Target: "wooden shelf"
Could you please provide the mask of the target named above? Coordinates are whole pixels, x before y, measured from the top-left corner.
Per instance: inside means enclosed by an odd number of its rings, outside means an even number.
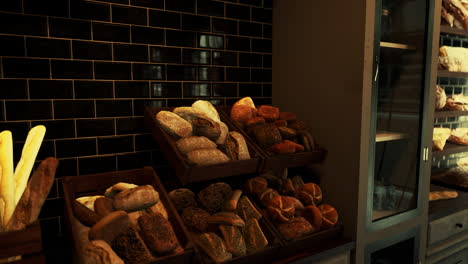
[[[441,25],[440,27],[440,31],[441,33],[456,34],[454,35],[468,36],[468,31],[448,26],[449,25]]]
[[[397,140],[403,139],[407,137],[406,134],[400,133],[391,132],[381,131],[377,131],[376,136],[376,142],[383,142]]]
[[[468,116],[468,111],[436,111],[434,115],[435,118],[455,117],[460,116]]]
[[[399,49],[406,50],[416,50],[416,47],[414,46],[409,45],[405,44],[396,43],[388,42],[382,42],[381,40],[380,45],[380,47],[385,48]]]
[[[458,145],[447,142],[443,150],[441,151],[433,151],[433,157],[439,158],[440,157],[455,154],[464,152],[468,152],[468,146]]]
[[[468,78],[468,72],[453,72],[446,70],[439,70],[438,73],[438,77],[442,77],[459,78]]]
[[[429,222],[430,222],[458,212],[467,209],[468,199],[468,192],[464,192],[459,190],[455,190],[458,192],[458,198],[444,200],[432,201],[429,202]],[[430,191],[454,190],[453,188],[442,187],[438,185],[431,184]]]

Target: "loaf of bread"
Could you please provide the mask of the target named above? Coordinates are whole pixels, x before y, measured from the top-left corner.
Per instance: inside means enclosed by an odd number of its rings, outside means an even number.
[[[310,223],[314,230],[315,231],[316,231],[320,230],[322,223],[322,215],[321,210],[317,207],[312,205],[308,205],[310,206],[305,207],[302,213],[302,217],[303,217]]]
[[[246,253],[246,244],[242,233],[239,227],[234,226],[230,225],[220,225],[219,228],[220,230],[226,246],[227,251],[231,253],[234,257],[244,256]]]
[[[295,207],[293,201],[288,199],[285,199],[286,196],[277,196],[268,201],[267,214],[270,216],[268,217],[274,221],[274,222],[283,223],[287,222],[293,218],[295,213]]]
[[[268,150],[274,153],[281,154],[295,153],[296,151],[296,146],[292,144],[288,143],[287,144],[284,140],[283,142],[275,144],[268,148]]]
[[[282,139],[287,139],[291,140],[296,138],[297,136],[297,131],[291,128],[285,127],[278,127],[278,129],[282,137]]]
[[[116,211],[107,215],[94,224],[89,231],[88,237],[90,241],[95,240],[103,240],[111,245],[112,242],[122,231],[127,229],[130,225],[130,220],[128,214],[124,211]]]
[[[41,209],[45,201],[48,196],[55,179],[55,175],[58,164],[58,159],[51,157],[42,161],[31,177],[23,194],[7,226],[6,230],[10,231],[19,230],[24,228],[38,219]]]
[[[245,187],[246,192],[255,196],[260,196],[268,187],[268,183],[266,179],[261,177],[255,177],[250,179],[249,179],[246,184]]]
[[[300,201],[305,205],[318,205],[322,200],[322,192],[320,188],[317,184],[313,183],[305,183],[297,192],[297,196]]]
[[[96,224],[100,218],[99,217],[96,213],[85,206],[81,203],[75,200],[72,203],[72,207],[75,218],[76,218],[84,225],[88,227],[90,227]]]
[[[254,117],[248,120],[245,124],[246,127],[249,128],[247,127],[252,127],[257,125],[261,125],[266,123],[266,121],[263,117],[257,116],[258,117]]]
[[[122,229],[120,233],[116,236],[114,240],[112,241],[111,246],[114,250],[122,259],[126,264],[135,264],[148,263],[154,259],[140,236],[133,226],[129,225],[126,229]]]
[[[184,188],[181,188],[170,191],[168,195],[175,207],[179,212],[182,212],[185,208],[192,207],[197,207],[197,204],[195,195],[191,190]]]
[[[245,140],[243,136],[239,133],[235,131],[230,131],[226,138],[225,145],[225,150],[228,157],[232,160],[243,160],[250,159],[250,154]]]
[[[209,118],[216,122],[221,122],[219,115],[219,114],[215,108],[210,102],[203,100],[196,100],[192,105],[192,107],[198,110],[203,113]]]
[[[234,190],[230,199],[227,200],[224,207],[224,211],[235,211],[237,208],[239,200],[242,194],[242,191],[240,190]]]
[[[444,89],[442,88],[438,85],[436,85],[436,102],[435,106],[436,110],[440,110],[443,109],[446,103],[447,97]]]
[[[246,225],[244,231],[244,239],[246,243],[246,245],[247,253],[251,253],[260,250],[264,248],[268,245],[268,240],[265,236],[259,224],[257,219],[253,218],[250,219],[246,221]]]
[[[207,220],[210,215],[209,213],[204,210],[200,208],[194,207],[186,207],[182,212],[181,216],[183,221],[186,226],[190,227],[202,232],[206,232],[207,230],[208,224]]]
[[[196,165],[202,166],[213,165],[228,162],[229,158],[224,153],[217,149],[199,149],[190,152],[187,154],[187,158],[190,163]]]
[[[278,119],[279,119],[279,108],[271,106],[265,105],[263,105],[257,108],[257,115],[262,117],[266,119],[265,120],[269,122],[273,122]]]
[[[192,123],[193,120],[197,118],[207,118],[207,116],[201,111],[193,107],[176,107],[178,108],[174,108],[173,113],[177,114],[178,115],[190,123]]]
[[[232,110],[231,108],[230,116],[233,121],[243,124],[254,117],[254,111],[250,106],[244,105],[233,105]]]
[[[286,120],[279,119],[281,120],[277,120],[274,122],[275,126],[280,127],[287,127],[288,124]]]
[[[314,232],[314,228],[312,226],[305,218],[301,217],[296,217],[285,223],[279,224],[278,229],[287,241],[288,240],[296,239]]]
[[[13,146],[12,133],[9,131],[4,131],[0,133],[0,230],[5,229],[13,214],[15,209],[16,204],[14,168],[13,159]]]
[[[117,210],[121,210],[129,212],[145,209],[151,207],[159,201],[159,193],[150,185],[144,185],[123,191],[114,196],[114,208]]]
[[[224,145],[226,138],[229,132],[229,130],[228,126],[224,123],[222,122],[218,122],[218,123],[220,127],[220,135],[216,141],[216,144],[220,145]]]
[[[252,218],[259,220],[261,219],[262,215],[257,209],[251,202],[247,196],[243,195],[240,199],[238,203],[237,209],[236,211],[239,216],[245,221],[247,221]]]
[[[214,142],[203,136],[191,136],[183,138],[182,138],[177,141],[176,144],[177,147],[180,152],[185,155],[194,150],[201,149],[215,149],[218,147],[217,146]]]
[[[282,141],[281,135],[278,129],[275,125],[271,123],[268,123],[264,125],[259,125],[254,127],[253,130],[254,135],[255,139],[259,146],[263,148],[263,149],[267,149],[274,145],[274,144],[281,143]]]
[[[164,255],[169,253],[177,248],[179,244],[177,237],[175,234],[169,221],[164,218],[161,214],[146,214],[138,217],[138,223],[141,231],[141,235],[146,243],[147,247],[154,252],[160,255]]]
[[[192,134],[192,125],[187,121],[176,114],[168,111],[161,111],[156,114],[156,119],[162,129],[163,129],[168,133],[176,137],[177,138],[181,138],[189,136]]]
[[[212,215],[207,218],[207,222],[208,224],[227,225],[231,225],[236,226],[242,228],[245,226],[245,222],[236,214],[232,212],[219,212]]]
[[[214,183],[208,186],[200,191],[197,196],[201,206],[205,209],[210,213],[214,213],[221,210],[226,201],[231,197],[233,192],[231,186],[227,184],[222,182],[217,182],[219,183]]]
[[[451,129],[449,128],[434,128],[433,131],[433,149],[436,150],[443,150],[444,147],[448,138],[450,137],[451,133]]]
[[[468,72],[468,49],[462,47],[458,47],[442,46],[439,50],[439,64],[440,68],[450,71],[457,72]]]
[[[115,211],[115,209],[113,204],[113,200],[106,197],[102,197],[97,199],[96,200],[94,203],[94,211],[97,215],[99,218],[99,219]]]
[[[194,135],[200,136],[204,136],[213,141],[215,141],[220,137],[221,133],[220,124],[211,119],[207,118],[198,118],[196,119],[192,120],[193,132]]]
[[[222,239],[214,233],[210,232],[211,233],[204,233],[200,235],[195,238],[195,242],[198,246],[210,259],[216,263],[220,263],[232,259],[232,254],[228,252],[224,243]]]
[[[104,196],[108,198],[114,198],[114,196],[120,192],[137,187],[139,186],[134,184],[129,183],[119,182],[106,189]]]
[[[299,144],[300,142],[302,146],[303,146],[305,151],[313,151],[318,149],[318,146],[313,136],[307,130],[303,130],[299,132],[298,133]]]
[[[84,264],[124,264],[123,260],[114,252],[108,243],[102,240],[94,240],[85,245],[83,249]]]
[[[330,228],[334,226],[338,223],[338,214],[335,208],[328,204],[323,204],[317,207],[321,210],[322,217],[322,222],[321,229],[326,229]]]

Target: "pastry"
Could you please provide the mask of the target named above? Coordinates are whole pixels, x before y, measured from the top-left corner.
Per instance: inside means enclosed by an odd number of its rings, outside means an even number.
[[[139,186],[134,184],[128,183],[120,182],[113,185],[107,189],[106,190],[104,194],[104,196],[110,198],[114,198],[114,196],[120,192],[137,187]]]
[[[289,112],[280,112],[279,115],[279,119],[282,120],[287,120],[285,121],[291,120],[295,120],[297,119],[297,115],[295,113]]]
[[[262,204],[266,207],[268,206],[270,202],[274,197],[279,196],[278,192],[277,191],[270,188],[268,188],[262,193],[261,193],[259,197],[258,197]]]
[[[306,183],[296,192],[297,198],[305,205],[318,205],[322,200],[322,193],[320,188],[317,184],[313,183]]]
[[[150,252],[141,238],[133,226],[129,225],[126,229],[122,229],[121,231],[115,238],[110,245],[114,250],[122,259],[126,264],[136,264],[147,263],[154,259],[153,258]]]
[[[98,215],[93,211],[89,209],[78,201],[74,200],[72,203],[73,212],[75,217],[76,218],[84,225],[88,227],[90,227],[96,224],[96,223],[99,219]]]
[[[322,214],[323,220],[322,218],[322,222],[321,229],[325,229],[330,228],[336,225],[338,221],[338,214],[335,208],[330,205],[326,204],[321,204],[323,205],[318,206]]]
[[[208,256],[210,257],[210,259],[216,263],[220,263],[232,259],[232,254],[228,252],[225,245],[223,241],[220,237],[215,234],[210,232],[211,233],[204,233],[200,235],[195,238],[195,242],[200,249]]]
[[[95,240],[86,244],[83,249],[84,264],[124,264],[123,260],[114,252],[108,243],[102,240]]]
[[[312,205],[308,205],[310,206],[305,207],[302,213],[302,217],[304,217],[310,223],[314,230],[315,231],[316,231],[320,230],[322,223],[322,215],[321,210],[317,207]]]
[[[239,200],[242,194],[242,191],[240,190],[235,190],[232,195],[230,199],[226,201],[226,203],[224,207],[225,211],[234,211],[237,209],[238,203]]]
[[[259,225],[258,220],[254,218],[252,218],[246,221],[246,225],[244,231],[244,239],[246,243],[247,253],[251,253],[264,248],[268,245],[268,241]]]
[[[278,229],[287,241],[288,240],[296,239],[308,234],[309,234],[315,231],[314,230],[312,226],[305,218],[301,217],[296,217],[285,223],[279,224]]]
[[[101,218],[114,211],[115,211],[115,209],[113,205],[113,200],[105,197],[104,197],[96,199],[94,205],[94,212],[99,216],[97,217]]]
[[[306,125],[304,121],[298,120],[289,120],[287,123],[289,128],[293,129],[297,131],[305,130],[307,126]]]
[[[6,228],[7,231],[11,231],[23,229],[28,225],[32,223],[38,219],[42,207],[50,191],[55,179],[55,175],[58,164],[58,159],[51,157],[42,161],[31,177],[23,194],[18,204],[17,204],[13,214]]]
[[[281,120],[277,120],[274,122],[275,126],[280,127],[287,127],[287,123],[288,124],[286,120],[285,120],[279,119]]]
[[[235,131],[232,131],[228,133],[228,134],[225,141],[225,150],[228,157],[232,160],[243,160],[250,159],[250,154],[247,145],[243,136],[239,133]]]
[[[122,230],[126,230],[130,225],[130,220],[128,214],[124,211],[116,211],[109,214],[101,219],[94,225],[90,228],[88,236],[90,241],[95,240],[103,240],[110,244],[116,237]]]
[[[264,192],[268,187],[268,183],[266,179],[261,177],[255,177],[248,180],[245,188],[247,193],[252,194],[256,196],[258,196]]]
[[[213,141],[215,141],[220,137],[221,133],[220,125],[216,122],[211,119],[207,118],[197,118],[193,120],[192,119],[193,133],[194,135],[207,137],[209,139]]]
[[[449,128],[434,128],[433,131],[433,149],[436,150],[443,150],[444,147],[448,138],[450,137],[451,133],[451,129]]]
[[[252,218],[254,218],[258,220],[263,216],[251,202],[248,197],[244,195],[239,200],[236,212],[244,221],[246,221]]]
[[[224,145],[226,138],[229,132],[229,129],[226,124],[222,122],[218,122],[218,123],[220,127],[220,135],[216,141],[216,144],[220,145]]]
[[[0,133],[0,231],[5,228],[13,214],[16,206],[15,199],[15,179],[14,174],[13,151],[13,144],[12,133],[9,131],[4,131]]]
[[[210,224],[231,225],[243,228],[245,225],[245,223],[239,216],[232,212],[219,212],[215,214],[208,217],[207,218],[207,223]]]
[[[278,119],[279,119],[279,108],[271,106],[265,105],[261,105],[261,106],[257,108],[257,115],[262,117],[266,119],[265,120],[269,122],[273,122]]]
[[[283,142],[282,141],[281,135],[278,129],[274,124],[268,123],[267,124],[255,126],[253,129],[254,136],[259,146],[264,149],[267,149],[275,144]]]
[[[190,190],[185,188],[182,188],[171,191],[168,195],[177,210],[180,212],[185,208],[190,207],[197,207],[197,204],[195,194]]]
[[[196,100],[192,105],[192,107],[200,111],[206,115],[209,118],[216,122],[221,122],[219,115],[217,111],[213,105],[210,102],[202,100]]]
[[[141,235],[146,243],[149,249],[158,254],[163,255],[169,253],[179,246],[178,240],[175,234],[169,221],[164,218],[161,214],[144,214],[138,218],[138,223],[141,231]]]
[[[200,208],[194,207],[188,207],[184,209],[183,210],[181,216],[184,223],[186,225],[193,228],[197,229],[198,231],[205,232],[207,229],[208,224],[207,222],[207,218],[211,215],[204,210]]]
[[[197,196],[200,203],[205,210],[210,213],[214,213],[220,210],[228,199],[232,196],[232,189],[229,185],[225,183],[220,182],[218,183],[214,183],[205,188],[199,192]]]
[[[289,178],[285,180],[284,180],[279,192],[283,195],[288,196],[294,196],[295,194],[295,188],[291,179]]]
[[[238,227],[230,225],[220,225],[219,228],[223,237],[227,251],[231,253],[234,257],[237,257],[246,255],[246,244],[242,233]]]
[[[229,158],[224,153],[217,149],[200,149],[189,152],[187,155],[187,158],[190,163],[196,165],[201,166],[205,166],[218,164],[228,162]]]
[[[178,149],[181,153],[185,155],[190,152],[194,150],[201,149],[216,149],[217,147],[216,143],[203,136],[191,136],[183,138],[182,138],[176,141],[176,145]]]
[[[89,209],[93,211],[94,211],[94,203],[98,198],[105,197],[101,195],[97,195],[95,196],[85,196],[77,198],[76,201],[79,202],[85,206]]]
[[[114,208],[117,210],[123,210],[128,212],[140,210],[145,209],[154,205],[159,201],[159,193],[150,185],[144,185],[123,191],[117,194],[114,198]]]
[[[187,121],[176,114],[168,111],[161,111],[156,114],[156,119],[160,126],[164,130],[168,133],[177,138],[181,138],[186,137],[192,135],[192,125]]]
[[[246,123],[246,122],[254,117],[254,112],[252,108],[246,105],[234,105],[231,110],[230,115],[231,119],[236,122],[238,122],[242,124]]]

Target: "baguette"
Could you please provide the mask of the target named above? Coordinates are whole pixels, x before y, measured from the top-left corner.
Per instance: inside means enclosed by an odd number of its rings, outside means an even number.
[[[7,228],[8,231],[20,230],[37,220],[42,207],[50,191],[55,179],[55,175],[58,164],[58,159],[51,157],[43,161],[34,172],[20,201],[16,207],[13,216],[9,222]]]
[[[13,146],[12,135],[10,131],[3,131],[0,135],[0,230],[5,228],[13,214],[16,203],[15,202],[15,183],[13,169]]]
[[[434,191],[429,193],[429,201],[432,201],[446,199],[451,199],[456,198],[458,197],[458,193],[455,191]]]
[[[36,126],[29,131],[26,141],[23,148],[21,158],[16,168],[14,173],[14,177],[16,182],[15,197],[15,207],[19,201],[25,189],[32,169],[41,145],[46,132],[46,128],[41,125]]]

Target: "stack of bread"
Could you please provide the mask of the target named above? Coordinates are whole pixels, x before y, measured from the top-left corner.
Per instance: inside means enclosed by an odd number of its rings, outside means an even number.
[[[257,108],[250,97],[245,97],[236,102],[232,107],[230,115],[231,119],[243,127],[246,131],[256,142],[261,148],[278,154],[293,153],[317,150],[318,147],[313,137],[307,128],[306,123],[297,119],[296,114],[289,112],[280,112],[279,108],[267,105],[263,105]]]
[[[439,50],[439,69],[446,70],[453,72],[468,72],[468,48],[458,47],[442,46]]]
[[[441,16],[442,14],[443,21],[451,27],[455,27],[461,29],[468,30],[468,0],[443,0],[442,5]]]
[[[243,195],[241,190],[232,190],[231,186],[223,182],[219,182],[210,185],[202,190],[196,195],[191,190],[183,188],[174,190],[169,193],[169,197],[181,215],[185,224],[189,229],[193,239],[200,250],[206,256],[209,261],[218,263],[230,260],[234,257],[238,257],[246,255],[262,249],[268,245],[268,241],[263,232],[259,224],[262,215],[251,202],[247,196]]]
[[[198,100],[189,107],[177,107],[172,112],[168,111],[159,111],[155,117],[162,129],[177,139],[176,145],[178,149],[187,159],[191,164],[200,165],[210,165],[222,163],[232,160],[241,160],[250,159],[250,154],[245,141],[242,135],[234,130],[230,132],[227,125],[221,121],[218,112],[209,101]]]
[[[263,207],[270,220],[274,222],[280,233],[288,240],[296,239],[309,234],[333,227],[338,223],[338,215],[336,210],[331,205],[322,203],[322,193],[320,187],[314,183],[304,183],[302,176],[296,175],[291,179],[286,177],[282,179],[269,174],[266,174],[261,176],[252,178],[247,181],[245,188],[246,192],[254,197]]]
[[[80,197],[73,201],[73,210],[75,218],[79,220],[80,239],[83,244],[81,255],[83,263],[92,264],[146,263],[155,260],[159,257],[178,254],[184,251],[168,219],[168,215],[164,205],[160,200],[159,193],[150,185],[139,186],[128,183],[117,183],[107,189],[103,195]]]

